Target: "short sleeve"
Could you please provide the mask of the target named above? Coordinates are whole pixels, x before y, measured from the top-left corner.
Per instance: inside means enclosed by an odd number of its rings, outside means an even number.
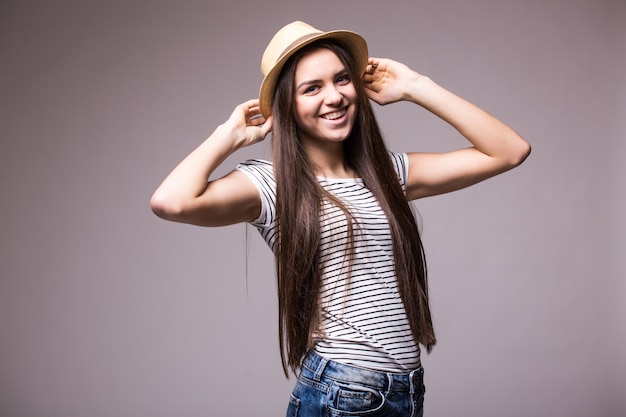
[[[238,164],[237,169],[245,174],[252,182],[256,187],[259,192],[261,199],[261,211],[259,217],[250,223],[257,228],[261,235],[271,248],[273,249],[275,232],[276,210],[276,183],[273,171],[273,165],[267,161],[256,159],[252,159]]]
[[[407,193],[408,170],[409,166],[408,161],[408,155],[405,153],[396,153],[390,152],[391,161],[395,169],[402,188],[405,194]]]

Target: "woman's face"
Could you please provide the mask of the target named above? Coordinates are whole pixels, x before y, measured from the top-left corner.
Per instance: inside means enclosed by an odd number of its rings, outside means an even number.
[[[354,124],[356,116],[357,98],[355,89],[346,68],[334,52],[324,48],[313,50],[302,57],[297,63],[294,80],[295,81],[294,96],[296,123],[300,132],[300,137],[305,145],[339,143],[348,137]]]

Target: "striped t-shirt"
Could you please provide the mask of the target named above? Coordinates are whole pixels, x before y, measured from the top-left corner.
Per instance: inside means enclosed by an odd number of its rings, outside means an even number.
[[[318,178],[320,185],[341,200],[349,209],[356,223],[354,227],[354,255],[350,272],[346,241],[347,235],[347,221],[341,209],[327,201],[322,202],[320,255],[322,286],[320,297],[321,315],[319,334],[314,335],[314,351],[327,358],[343,363],[386,372],[406,372],[420,365],[420,352],[418,344],[414,340],[396,282],[392,244],[387,218],[373,195],[364,185],[361,179],[344,179]],[[276,185],[271,163],[263,160],[249,160],[237,166],[258,187],[262,203],[260,216],[250,224],[256,227],[273,251],[275,242]],[[390,153],[391,158],[405,193],[408,172],[407,154]]]

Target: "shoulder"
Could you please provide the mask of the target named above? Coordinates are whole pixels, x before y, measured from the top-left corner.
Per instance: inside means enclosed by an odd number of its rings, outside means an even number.
[[[261,195],[263,200],[274,201],[276,192],[276,182],[273,169],[273,164],[268,161],[260,159],[250,159],[237,164],[237,170],[245,174],[248,178],[257,188]]]
[[[237,164],[237,170],[241,171],[244,173],[255,182],[259,180],[266,181],[266,182],[275,183],[273,167],[272,163],[268,161],[260,159],[250,159]]]
[[[246,170],[255,170],[260,171],[273,170],[273,166],[271,162],[261,159],[248,159],[248,160],[241,162],[237,165],[237,169]]]

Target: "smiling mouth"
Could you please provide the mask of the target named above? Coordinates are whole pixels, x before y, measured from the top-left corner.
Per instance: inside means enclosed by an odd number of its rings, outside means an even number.
[[[334,120],[338,119],[342,117],[346,114],[346,110],[345,108],[338,111],[333,112],[324,114],[319,117],[321,117],[327,120]]]

